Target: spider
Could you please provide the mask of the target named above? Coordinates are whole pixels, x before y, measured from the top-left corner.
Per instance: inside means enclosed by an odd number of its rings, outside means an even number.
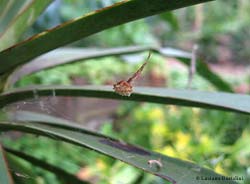
[[[134,73],[132,77],[130,77],[127,81],[123,80],[122,80],[115,84],[113,86],[114,91],[120,95],[125,96],[130,96],[133,91],[133,87],[131,83],[139,76],[147,63],[147,62],[151,56],[151,52],[149,52],[148,56],[144,64]]]
[[[155,166],[158,172],[163,166],[163,165],[161,161],[161,159],[157,159],[159,160],[148,160],[148,162],[147,162],[150,168],[154,167]]]

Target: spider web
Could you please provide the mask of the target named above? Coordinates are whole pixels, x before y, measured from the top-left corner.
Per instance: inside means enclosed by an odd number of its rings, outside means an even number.
[[[69,120],[73,120],[67,113],[62,111],[62,109],[59,109],[58,106],[66,107],[64,106],[66,105],[62,103],[63,101],[64,100],[56,96],[55,91],[53,91],[52,96],[44,97],[39,97],[39,96],[36,90],[34,90],[33,93],[34,95],[32,99],[22,100],[24,101],[17,102],[7,105],[4,109],[7,111],[15,112],[16,111],[28,111],[40,113],[44,114],[51,115],[63,118]]]

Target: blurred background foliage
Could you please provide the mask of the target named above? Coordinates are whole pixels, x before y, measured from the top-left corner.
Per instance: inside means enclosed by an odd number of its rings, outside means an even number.
[[[117,105],[114,111],[110,112],[107,119],[102,119],[96,128],[101,132],[134,144],[171,156],[192,161],[212,169],[221,174],[232,176],[243,176],[245,181],[241,183],[250,183],[250,147],[249,143],[250,137],[249,116],[220,111],[142,103],[122,102]],[[134,45],[148,45],[167,46],[191,50],[195,43],[199,45],[198,57],[209,63],[211,67],[233,86],[236,92],[249,93],[250,31],[250,0],[220,0],[179,10],[140,20],[110,29],[69,45],[76,47],[112,47]],[[68,144],[42,137],[38,137],[37,141],[33,141],[33,136],[20,134],[8,135],[3,134],[5,144],[23,151],[61,167],[83,179],[93,183],[132,184],[140,183],[147,184],[165,183],[162,179],[148,174],[120,162],[94,152]],[[62,66],[39,72],[23,78],[15,86],[23,86],[37,84],[112,84],[119,79],[126,78],[141,65],[142,60],[136,61],[132,54],[132,60],[125,57],[108,57],[97,59],[93,59],[66,66]],[[55,0],[26,34],[24,38],[97,9],[113,4],[119,0]],[[185,88],[187,83],[188,69],[180,64],[175,59],[163,57],[154,53],[149,64],[136,85],[145,85],[178,88]],[[41,184],[50,183],[61,183],[55,176],[41,169],[36,168],[21,160],[13,157],[31,172],[25,180]],[[195,75],[192,87],[201,90],[215,90],[205,79]],[[80,117],[81,109],[75,117],[70,117],[87,126],[88,122],[84,122]],[[63,115],[68,117],[67,111]],[[147,52],[141,55],[146,57]],[[95,120],[91,120],[90,124]]]
[[[194,42],[201,46],[201,52],[209,61],[216,62],[220,62],[220,59],[224,59],[219,53],[222,49],[226,49],[228,55],[226,59],[229,61],[238,62],[249,63],[249,53],[246,48],[249,48],[249,40],[245,38],[250,36],[249,22],[250,2],[246,0],[221,0],[178,10],[151,17],[133,22],[110,29],[104,31],[88,38],[74,43],[74,45],[83,46],[97,46],[101,47],[122,46],[134,44],[155,44],[163,46],[172,46],[190,50]],[[92,1],[88,0],[83,1],[75,0],[56,0],[39,19],[29,31],[26,36],[51,28],[63,22],[76,18],[93,10],[108,6],[120,0],[96,0]]]

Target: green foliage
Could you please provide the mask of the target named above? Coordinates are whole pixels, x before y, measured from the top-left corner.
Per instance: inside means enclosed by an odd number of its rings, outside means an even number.
[[[221,60],[219,56],[224,54],[219,50],[224,47],[231,56],[227,60],[237,63],[239,62],[244,63],[248,63],[249,53],[247,50],[249,42],[247,38],[249,37],[249,16],[250,8],[249,1],[242,0],[238,1],[234,1],[220,0],[222,1],[208,3],[203,9],[202,15],[204,19],[203,22],[202,27],[198,30],[192,33],[191,33],[191,37],[198,42],[201,47],[201,53],[207,53],[202,55],[212,62],[217,62]],[[192,29],[192,24],[189,22],[194,22],[195,16],[195,11],[186,11],[187,16],[186,21],[183,25],[182,29],[185,34],[185,30]],[[190,35],[188,35],[188,38],[185,35],[184,38],[190,39]],[[222,12],[220,7],[224,7]]]
[[[111,47],[123,45],[155,45],[157,44],[157,40],[150,33],[149,25],[144,21],[146,20],[138,20],[140,21],[136,21],[129,24],[125,24],[105,31],[106,32],[100,33],[96,36],[96,38],[100,46],[104,47],[111,46]]]
[[[9,173],[8,170],[7,160],[6,160],[3,150],[3,149],[0,145],[0,176],[1,182],[3,182],[7,184],[11,184],[13,183]]]
[[[139,65],[132,66],[123,62],[119,59],[114,57],[108,57],[104,59],[93,59],[86,62],[78,63],[65,66],[61,66],[44,71],[38,72],[30,76],[25,77],[16,84],[20,87],[25,86],[31,84],[43,84],[47,85],[56,84],[72,84],[72,77],[82,77],[87,83],[98,84],[102,84],[108,81],[114,81],[114,76],[127,74],[130,70],[136,70]],[[100,66],[100,62],[104,64]]]
[[[212,110],[203,110],[192,107],[201,107],[249,113],[249,96],[223,93],[216,93],[182,90],[176,90],[148,87],[137,87],[131,97],[120,97],[112,91],[110,86],[106,88],[102,86],[79,87],[55,86],[73,84],[75,78],[82,80],[84,84],[112,84],[119,79],[128,78],[142,63],[132,64],[126,63],[116,57],[107,57],[103,59],[94,59],[38,72],[19,81],[12,91],[8,90],[0,94],[0,105],[3,109],[0,114],[1,131],[15,130],[36,135],[21,134],[7,133],[2,133],[0,143],[6,145],[34,157],[36,161],[25,162],[19,158],[7,155],[8,166],[5,162],[4,150],[0,150],[0,182],[11,183],[10,179],[6,177],[9,169],[13,168],[12,176],[17,183],[33,182],[40,183],[61,183],[60,174],[56,172],[48,173],[54,165],[71,174],[70,176],[77,180],[76,175],[86,181],[103,184],[110,183],[141,183],[146,184],[155,183],[172,183],[189,184],[198,183],[207,184],[211,181],[198,181],[192,177],[198,174],[202,176],[221,176],[215,173],[233,176],[244,176],[245,184],[249,182],[250,149],[248,141],[250,137],[249,130],[249,116]],[[177,43],[191,37],[201,43],[207,43],[208,48],[204,47],[206,56],[216,58],[216,54],[208,54],[216,51],[210,47],[220,42],[224,45],[225,37],[220,37],[222,33],[235,42],[230,49],[239,49],[241,45],[248,46],[248,42],[242,39],[238,32],[248,34],[248,14],[249,3],[220,1],[219,4],[212,3],[205,7],[206,25],[193,34],[186,34],[188,29],[193,29],[197,9],[192,7],[186,12],[175,13],[167,12],[158,17],[153,17],[146,20],[140,20],[124,25],[124,23],[163,12],[199,3],[201,0],[189,0],[177,2],[162,0],[132,0],[119,2],[111,7],[102,9],[73,20],[54,29],[42,33],[9,49],[0,52],[0,81],[1,91],[7,89],[7,76],[17,67],[46,52],[101,31],[95,36],[75,44],[82,46],[113,46],[137,44],[150,45],[157,45],[165,43],[169,39],[170,43]],[[32,96],[44,107],[38,97],[50,95],[59,96],[81,96],[161,103],[166,105],[132,102],[122,103],[113,113],[114,118],[100,124],[100,133],[89,131],[84,127],[74,126],[71,122],[53,117],[29,112],[15,111],[15,107],[4,109],[6,105]],[[0,46],[2,50],[16,42],[24,31],[35,19],[48,4],[49,0],[40,5],[37,1],[28,8],[21,8],[26,4],[10,3],[12,12],[3,11],[8,1],[0,1],[0,18],[4,17],[4,21],[0,21],[0,31],[8,30],[18,31],[14,38],[10,36],[14,32],[8,31]],[[154,54],[142,75],[163,79],[163,86],[178,88],[186,88],[188,72],[187,68],[174,70],[166,64],[163,57]],[[202,77],[195,75],[193,88],[201,90],[212,91],[214,87],[227,91],[233,91],[230,86],[198,61],[197,70]],[[103,7],[118,1],[90,1],[86,3],[69,0],[64,0],[68,6],[63,6],[59,16],[63,21],[71,19],[98,8]],[[150,159],[157,160],[163,165],[158,170],[147,164]],[[175,56],[183,63],[189,63],[189,58]],[[132,143],[154,151],[149,151],[128,144],[123,141]],[[235,6],[243,10],[244,14],[237,14]],[[41,85],[29,89],[25,86],[36,84]],[[243,51],[240,55],[248,58],[248,53]],[[33,28],[38,26],[41,31],[44,27],[37,23]],[[153,48],[154,52],[163,53],[160,49]],[[191,106],[191,107],[179,107],[168,104]],[[38,159],[43,169],[33,166],[38,165]],[[230,83],[237,83],[239,79],[233,79]],[[136,167],[129,166],[119,161],[123,161]],[[157,176],[145,174],[144,170]],[[215,84],[212,87],[205,79]],[[34,17],[30,15],[33,11],[33,7],[35,11]],[[196,163],[183,162],[182,160],[192,161]],[[27,11],[17,15],[22,9]],[[235,183],[233,180],[222,183]],[[44,87],[46,83],[54,86]],[[219,19],[226,14],[226,19]],[[18,87],[25,87],[22,92]],[[96,154],[92,149],[103,154]],[[12,25],[7,23],[13,19]],[[89,6],[82,9],[85,4]],[[220,9],[226,4],[225,9]],[[81,147],[71,145],[75,144]]]
[[[219,113],[216,111],[202,111],[198,109],[182,108],[177,108],[174,106],[161,106],[153,104],[135,104],[125,103],[118,109],[119,117],[125,114],[124,118],[119,119],[115,122],[105,122],[100,131],[105,134],[124,140],[128,142],[132,142],[152,150],[178,158],[195,161],[195,162],[215,170],[221,174],[232,175],[239,175],[239,171],[243,172],[242,167],[247,166],[249,161],[247,157],[249,150],[247,142],[249,136],[249,129],[246,129],[242,136],[239,136],[237,141],[229,147],[224,144],[222,139],[213,139],[216,135],[223,131],[223,127],[228,125],[227,119],[231,120],[237,115],[230,113]],[[47,138],[39,137],[35,143],[33,140],[35,136],[23,136],[17,141],[5,140],[4,143],[10,145],[14,148],[21,149],[28,153],[34,150],[34,155],[56,165],[66,169],[69,173],[76,173],[80,170],[80,166],[90,172],[90,176],[99,178],[104,183],[115,180],[116,177],[126,178],[126,172],[131,172],[139,177],[140,172],[124,165],[118,161],[112,160],[106,157],[100,156],[95,152],[73,146],[69,144],[51,140]],[[36,169],[33,173],[40,173],[46,181],[47,174],[40,169]],[[143,178],[148,181],[157,182],[158,178],[146,176]],[[215,115],[204,118],[204,114],[209,113]],[[113,175],[114,169],[118,175]],[[217,129],[216,126],[220,125],[221,129]],[[213,131],[209,128],[213,126]],[[84,153],[84,157],[79,156]],[[240,156],[239,153],[245,153]],[[127,171],[132,169],[134,171]],[[68,150],[66,153],[64,150]],[[105,176],[108,176],[108,180]],[[228,150],[233,149],[233,151]]]

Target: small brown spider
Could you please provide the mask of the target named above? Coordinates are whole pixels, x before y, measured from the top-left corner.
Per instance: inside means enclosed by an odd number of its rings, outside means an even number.
[[[144,64],[134,73],[132,77],[131,77],[126,81],[124,80],[120,81],[117,83],[113,85],[113,88],[115,92],[123,96],[130,96],[133,91],[133,87],[131,83],[140,75],[151,55],[151,52],[149,52],[149,54]]]

